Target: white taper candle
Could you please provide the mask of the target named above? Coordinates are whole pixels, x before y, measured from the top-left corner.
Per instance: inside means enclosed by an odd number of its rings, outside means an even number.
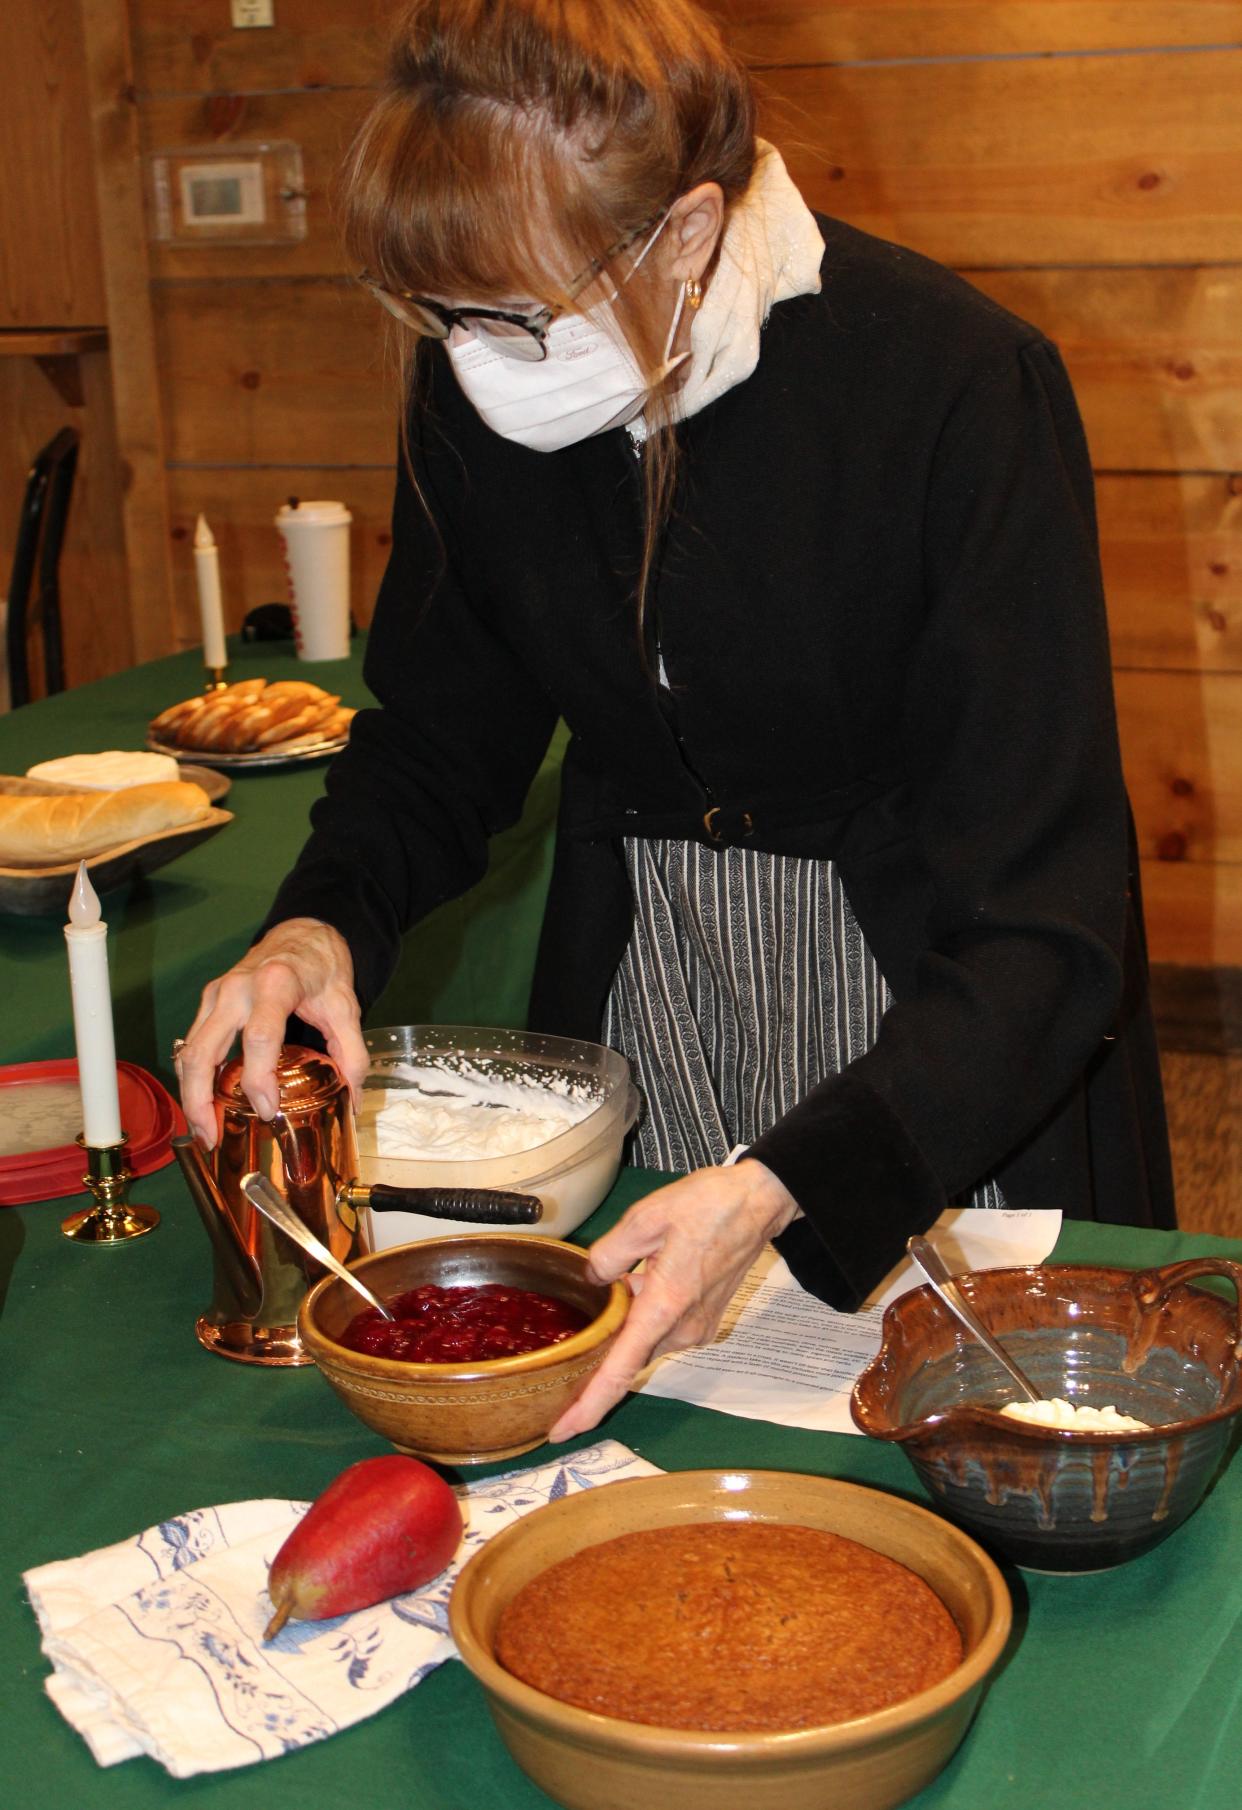
[[[216,543],[204,516],[198,515],[194,539],[194,549],[204,656],[204,663],[208,668],[219,669],[227,666],[227,654]]]
[[[84,1143],[103,1149],[119,1144],[122,1134],[107,951],[107,926],[101,919],[100,901],[89,879],[84,860],[80,865],[69,903],[69,921],[65,926],[83,1118]]]

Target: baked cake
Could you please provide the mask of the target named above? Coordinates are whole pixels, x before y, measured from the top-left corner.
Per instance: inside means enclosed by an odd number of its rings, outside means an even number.
[[[895,1704],[935,1684],[962,1662],[962,1640],[948,1609],[924,1581],[902,1565],[842,1536],[795,1525],[708,1522],[630,1533],[588,1548],[546,1570],[524,1586],[502,1612],[496,1636],[496,1657],[516,1677],[563,1702],[625,1720],[684,1729],[737,1732],[788,1731],[840,1722]]]

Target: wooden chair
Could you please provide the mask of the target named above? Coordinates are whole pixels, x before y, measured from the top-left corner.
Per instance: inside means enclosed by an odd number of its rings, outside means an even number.
[[[31,624],[37,620],[41,633],[46,694],[51,695],[65,688],[58,568],[76,472],[80,435],[76,428],[64,427],[37,453],[30,467],[21,511],[8,596],[7,631],[7,664],[11,706],[15,708],[31,700],[28,643]],[[32,584],[36,585],[33,608],[31,604]]]

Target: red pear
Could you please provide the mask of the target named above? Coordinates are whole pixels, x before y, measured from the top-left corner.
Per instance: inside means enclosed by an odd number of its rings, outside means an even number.
[[[455,1553],[464,1527],[458,1499],[447,1483],[432,1469],[411,1457],[392,1454],[361,1461],[343,1471],[313,1504],[283,1544],[270,1569],[268,1587],[275,1611],[263,1637],[271,1640],[288,1619],[321,1620],[368,1607],[421,1586],[443,1571]]]

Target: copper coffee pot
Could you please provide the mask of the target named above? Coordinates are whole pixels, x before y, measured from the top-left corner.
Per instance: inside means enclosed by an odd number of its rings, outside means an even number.
[[[476,1220],[484,1224],[537,1222],[543,1209],[536,1197],[481,1190],[427,1190],[360,1184],[352,1107],[348,1086],[329,1057],[299,1046],[285,1046],[277,1064],[278,1110],[269,1122],[261,1118],[241,1089],[242,1060],[234,1057],[217,1072],[214,1095],[218,1140],[210,1161],[190,1135],[173,1139],[173,1148],[213,1247],[214,1275],[211,1305],[196,1321],[196,1336],[206,1349],[243,1362],[275,1367],[311,1363],[297,1334],[297,1311],[303,1297],[325,1268],[253,1206],[242,1183],[257,1173],[285,1198],[295,1215],[343,1265],[371,1250],[370,1210],[398,1210]]]

